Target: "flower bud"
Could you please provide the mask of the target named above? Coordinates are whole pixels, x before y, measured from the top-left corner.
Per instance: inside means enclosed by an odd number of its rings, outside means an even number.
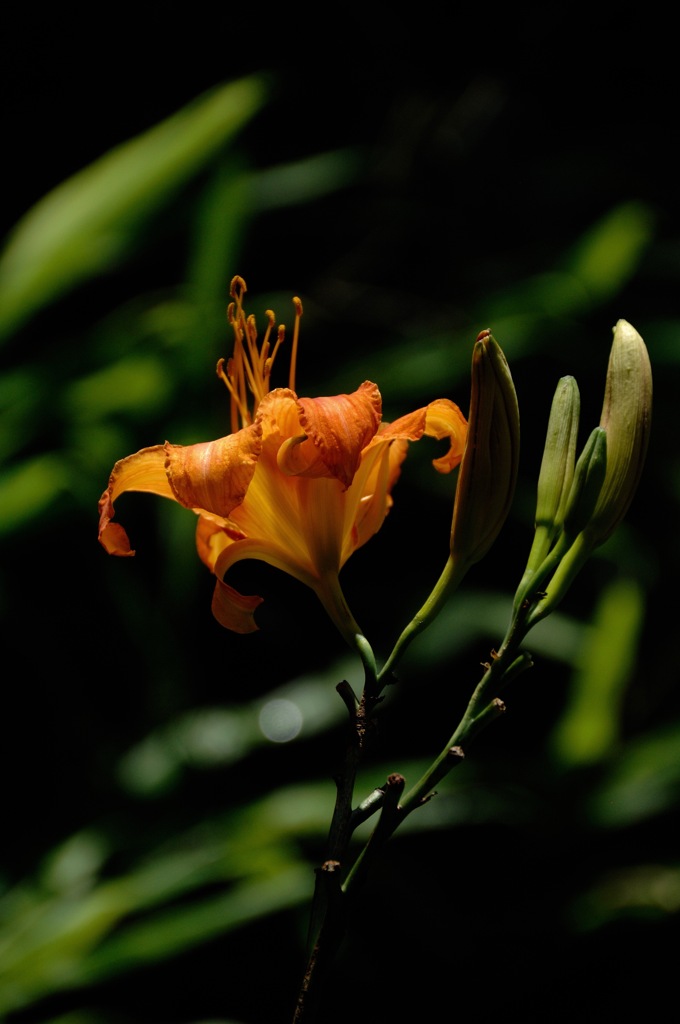
[[[575,378],[567,375],[559,381],[552,404],[545,445],[538,481],[535,528],[545,528],[552,540],[561,527],[574,473],[576,443],[579,423],[580,401],[579,389]]]
[[[575,468],[572,485],[569,492],[563,527],[565,536],[572,539],[584,529],[590,521],[606,477],[607,457],[607,433],[601,426],[593,430],[586,444]]]
[[[606,432],[598,427],[591,434],[573,472],[573,478],[565,501],[562,495],[559,503],[566,505],[557,541],[549,552],[548,534],[544,534],[545,542],[541,543],[542,531],[537,529],[527,568],[515,596],[514,609],[516,614],[527,600],[534,602],[542,587],[550,598],[551,608],[560,600],[567,587],[562,582],[558,588],[554,581],[559,577],[562,581],[567,575],[570,583],[576,570],[566,573],[566,566],[573,563],[574,552],[579,552],[580,566],[589,552],[584,540],[583,531],[593,512],[602,487],[606,471]],[[546,595],[540,600],[541,618],[547,613]],[[552,577],[551,581],[546,587],[544,582]],[[578,537],[579,543],[574,543]]]
[[[448,595],[459,585],[469,567],[484,556],[497,536],[507,516],[514,492],[519,460],[519,413],[513,381],[504,354],[487,329],[479,334],[473,350],[471,377],[471,396],[468,426],[456,490],[451,533],[450,554],[442,574],[422,607],[403,631],[379,675],[382,680],[387,678],[413,639],[429,625],[439,612]]]
[[[554,571],[543,596],[527,616],[526,625],[531,626],[549,614],[561,600],[576,576],[594,550],[608,539],[628,509],[641,475],[649,439],[652,399],[652,377],[649,357],[642,338],[625,320],[618,320],[610,355],[600,427],[593,431],[577,466],[566,511],[562,535],[534,579],[541,579]]]
[[[559,380],[552,403],[538,483],[535,522],[535,535],[520,591],[524,591],[524,584],[528,582],[545,558],[561,529],[573,479],[580,407],[580,396],[576,380],[569,375]]]
[[[612,533],[627,511],[639,482],[648,446],[651,421],[652,395],[652,374],[648,352],[641,336],[626,320],[619,320],[614,330],[614,337],[608,367],[604,400],[600,423],[607,435],[607,472],[597,503],[587,528],[592,546],[601,545]]]
[[[495,540],[507,516],[513,496],[517,475],[519,455],[519,413],[515,389],[507,362],[500,347],[488,331],[482,331],[473,349],[472,366],[471,399],[466,444],[459,472],[453,515],[451,538],[451,554],[457,575],[482,558]]]

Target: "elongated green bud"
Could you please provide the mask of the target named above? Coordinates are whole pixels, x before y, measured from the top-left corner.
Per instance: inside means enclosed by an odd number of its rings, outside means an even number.
[[[566,591],[566,586],[555,582],[559,578],[572,580],[575,572],[566,573],[566,566],[574,559],[574,553],[578,551],[579,567],[587,556],[587,544],[583,543],[582,532],[592,515],[605,478],[606,468],[606,432],[598,427],[592,432],[574,469],[572,482],[567,497],[563,523],[556,543],[534,570],[527,569],[515,595],[514,610],[516,614],[527,598],[533,602],[541,589],[546,592],[539,602],[542,617],[552,609]],[[536,539],[531,551],[533,556],[537,546]]]
[[[576,380],[569,375],[560,379],[552,403],[538,483],[534,538],[523,580],[517,593],[522,595],[532,576],[544,560],[561,529],[573,478],[580,409],[580,395]]]
[[[459,573],[482,558],[488,551],[505,521],[513,498],[519,459],[519,413],[515,389],[507,362],[500,347],[488,331],[482,331],[473,349],[471,398],[466,446],[460,467],[453,514],[451,538],[451,553],[455,571]]]
[[[607,432],[607,472],[599,498],[588,526],[589,539],[594,546],[602,544],[612,533],[627,511],[639,482],[643,467],[649,440],[652,404],[652,374],[648,352],[641,336],[626,320],[619,320],[615,328],[607,375],[605,393],[600,425]]]
[[[602,489],[606,474],[607,458],[607,436],[605,430],[599,427],[593,430],[575,467],[574,477],[565,514],[563,530],[555,546],[543,563],[533,580],[533,585],[551,577],[544,589],[544,594],[528,615],[527,624],[532,625],[553,611],[561,601],[576,576],[592,553],[593,546],[585,528],[590,520]]]
[[[536,528],[546,528],[553,539],[562,524],[574,473],[576,444],[578,431],[580,407],[580,395],[576,379],[568,375],[559,381],[552,404],[537,489]]]
[[[606,477],[607,455],[607,432],[599,426],[593,430],[586,444],[575,468],[573,480],[568,497],[563,526],[565,535],[573,538],[584,529],[591,519]]]

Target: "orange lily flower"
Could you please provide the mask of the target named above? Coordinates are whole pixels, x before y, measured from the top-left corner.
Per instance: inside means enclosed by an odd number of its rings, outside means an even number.
[[[125,491],[147,491],[173,500],[198,514],[197,545],[199,556],[217,577],[212,609],[220,624],[241,634],[257,630],[253,614],[263,598],[241,595],[222,580],[232,564],[253,557],[280,568],[315,590],[334,622],[351,645],[360,631],[344,601],[337,574],[350,555],[379,530],[392,503],[391,494],[409,443],[426,435],[449,440],[449,450],[433,463],[438,472],[449,472],[461,462],[468,424],[456,404],[442,398],[392,423],[383,424],[381,396],[376,384],[366,381],[351,395],[302,399],[295,393],[295,371],[302,304],[295,298],[296,315],[288,387],[270,390],[271,367],[285,334],[282,326],[272,347],[274,313],[267,311],[268,327],[259,345],[254,318],[243,313],[244,281],[239,276],[232,280],[229,319],[235,335],[234,354],[225,367],[221,359],[216,370],[231,395],[231,433],[215,441],[185,446],[167,443],[147,448],[116,463],[100,503],[99,540],[111,555],[134,555],[125,531],[114,519],[114,502]]]

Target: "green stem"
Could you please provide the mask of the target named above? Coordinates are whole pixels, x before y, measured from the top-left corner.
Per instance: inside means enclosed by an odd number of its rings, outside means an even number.
[[[506,707],[496,694],[509,682],[533,664],[529,653],[516,654],[517,646],[521,641],[518,630],[511,627],[501,652],[487,667],[470,700],[463,718],[439,755],[419,780],[406,794],[397,806],[388,805],[387,794],[379,821],[366,846],[354,864],[343,886],[343,892],[348,895],[360,888],[370,867],[385,844],[401,823],[412,811],[428,802],[434,794],[434,787],[455,767],[464,759],[466,749],[477,734],[492,721],[504,713]]]
[[[415,637],[427,627],[440,611],[447,597],[455,590],[462,580],[467,569],[467,565],[456,565],[450,555],[439,579],[422,607],[403,631],[378,676],[379,683],[384,686],[393,670],[404,654]]]

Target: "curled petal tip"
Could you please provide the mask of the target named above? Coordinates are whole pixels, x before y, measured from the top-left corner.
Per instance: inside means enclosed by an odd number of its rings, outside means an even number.
[[[212,601],[212,611],[214,616],[221,625],[234,632],[244,634],[255,632],[259,629],[254,618],[254,613],[257,607],[262,603],[263,599],[257,595],[248,596],[242,595],[221,580],[217,579]]]
[[[124,529],[117,523],[112,522],[115,513],[114,502],[127,491],[147,492],[176,500],[165,472],[165,455],[164,446],[159,445],[144,449],[117,462],[110,475],[108,488],[103,493],[98,503],[99,517],[99,541],[108,553],[119,556],[130,556],[134,554]]]
[[[102,545],[108,554],[125,557],[130,557],[135,555],[135,551],[131,549],[129,539],[125,530],[120,524],[108,522],[104,527],[100,529],[99,540]]]
[[[448,473],[458,466],[462,458],[467,436],[468,424],[459,407],[448,399],[437,399],[428,405],[385,425],[375,439],[375,443],[383,443],[387,440],[395,439],[401,442],[411,442],[420,440],[425,434],[438,440],[449,439],[449,449],[444,455],[432,461],[437,472]]]
[[[111,522],[114,515],[114,509],[110,487],[102,495],[98,503],[99,519],[99,533],[98,538],[100,543],[109,554],[125,557],[133,556],[135,553],[132,549],[126,532],[120,524]]]

